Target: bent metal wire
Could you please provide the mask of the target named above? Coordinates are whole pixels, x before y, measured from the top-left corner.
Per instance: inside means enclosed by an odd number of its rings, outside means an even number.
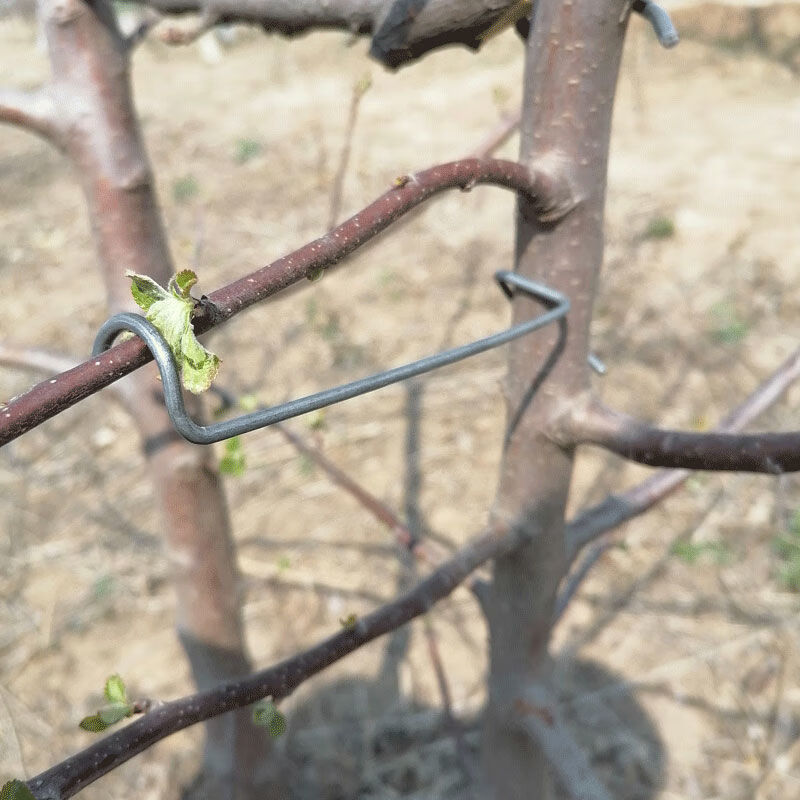
[[[110,347],[117,334],[123,331],[132,331],[144,341],[157,363],[163,383],[166,407],[177,431],[192,443],[209,444],[259,429],[296,416],[373,391],[503,345],[565,317],[570,309],[570,300],[560,292],[509,271],[498,271],[494,276],[500,287],[509,298],[518,290],[550,307],[548,311],[534,318],[470,343],[438,353],[398,367],[304,397],[207,426],[198,425],[187,413],[183,400],[179,375],[171,350],[159,331],[143,316],[127,312],[114,315],[101,326],[94,343],[92,355],[96,356]]]

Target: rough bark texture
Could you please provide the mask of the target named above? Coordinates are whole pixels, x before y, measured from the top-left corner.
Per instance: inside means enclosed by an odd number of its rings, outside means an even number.
[[[560,338],[549,330],[514,344],[510,351],[506,395],[510,424],[493,517],[518,529],[529,542],[512,554],[496,561],[487,610],[490,633],[489,704],[484,733],[482,760],[487,783],[485,796],[498,800],[518,800],[547,797],[551,790],[543,753],[515,720],[519,700],[533,683],[546,682],[548,641],[555,593],[565,565],[564,513],[573,465],[573,453],[554,444],[548,436],[550,421],[561,403],[588,390],[588,332],[603,246],[603,215],[611,113],[626,24],[625,0],[537,0],[527,47],[522,124],[521,161],[530,166],[542,161],[559,164],[572,185],[579,206],[562,219],[542,224],[523,201],[518,210],[517,271],[568,294],[573,307]],[[543,382],[537,375],[556,349],[561,353]],[[521,304],[515,308],[515,316],[526,313]]]
[[[104,0],[40,0],[53,72],[52,93],[59,106],[60,144],[77,169],[87,201],[92,230],[111,312],[133,308],[125,269],[149,275],[164,285],[173,271],[150,170],[131,95],[127,46],[118,32],[111,4]],[[173,562],[178,603],[178,627],[200,689],[249,672],[240,614],[238,583],[225,498],[208,449],[195,447],[176,437],[163,405],[152,365],[120,382],[120,392],[141,433],[164,521],[167,551]],[[215,792],[215,799],[265,796],[252,790],[256,761],[251,747],[232,751],[237,739],[256,736],[245,711],[236,720],[223,718],[209,726],[205,768],[213,781],[228,788]]]
[[[326,0],[322,3],[318,0],[134,0],[164,13],[202,13],[208,18],[221,22],[250,22],[261,25],[265,30],[288,35],[297,35],[316,29],[338,29],[372,37],[371,55],[388,66],[396,68],[417,59],[436,48],[459,44],[476,50],[482,43],[482,34],[494,24],[508,7],[515,4],[518,0]]]

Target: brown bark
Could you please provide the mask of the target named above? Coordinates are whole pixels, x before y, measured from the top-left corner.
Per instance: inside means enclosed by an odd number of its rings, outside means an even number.
[[[605,448],[627,459],[650,466],[697,470],[762,472],[772,474],[800,471],[800,432],[737,434],[722,432],[703,433],[659,428],[609,408],[596,398],[587,395],[584,401],[574,404],[566,417],[560,420],[554,438],[569,445],[590,444]]]
[[[111,5],[105,0],[40,0],[53,72],[52,93],[59,105],[62,146],[80,175],[110,309],[114,312],[133,307],[126,268],[151,276],[164,285],[173,271],[149,165],[130,92],[128,47],[119,34]],[[200,689],[244,674],[250,669],[245,650],[238,583],[226,503],[219,477],[211,463],[212,452],[177,439],[163,405],[151,366],[119,383],[121,396],[140,430],[164,522],[167,549],[173,561],[178,613],[178,628]],[[230,788],[216,797],[256,797],[255,789],[256,755],[244,748],[232,753],[237,738],[255,736],[246,711],[235,720],[219,720],[209,727],[205,767],[212,778]]]
[[[493,517],[516,528],[527,542],[511,555],[497,559],[487,605],[490,638],[489,702],[485,724],[482,758],[487,784],[485,795],[493,800],[519,800],[550,795],[545,756],[536,741],[515,724],[513,707],[531,685],[546,681],[547,651],[555,592],[565,569],[564,513],[573,465],[573,451],[558,446],[548,436],[550,421],[561,402],[588,390],[588,333],[603,245],[603,215],[611,113],[626,24],[625,0],[537,0],[527,45],[520,162],[531,167],[543,162],[558,164],[572,187],[578,206],[561,220],[539,222],[526,203],[520,202],[517,219],[517,271],[568,294],[573,305],[560,340],[548,330],[511,346],[506,390],[509,430]],[[558,350],[558,358],[544,381],[536,375]],[[518,304],[514,316],[526,313]]]
[[[372,37],[371,55],[389,67],[398,67],[420,58],[428,52],[439,47],[458,44],[477,50],[482,43],[482,34],[490,28],[516,0],[326,0],[322,3],[318,0],[134,0],[166,14],[199,13],[221,22],[249,22],[260,25],[266,30],[288,35],[296,35],[319,29],[337,29]]]

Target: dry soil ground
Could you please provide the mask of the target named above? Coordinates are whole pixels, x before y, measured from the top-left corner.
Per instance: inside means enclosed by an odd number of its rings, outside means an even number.
[[[638,22],[632,28],[617,102],[609,187],[606,261],[593,344],[610,369],[597,388],[621,409],[676,425],[703,428],[743,397],[797,346],[800,308],[800,96],[797,76],[746,48],[717,49],[691,42],[663,52]],[[624,530],[623,543],[600,562],[559,627],[552,649],[563,668],[562,698],[596,764],[619,798],[800,798],[800,626],[787,572],[800,564],[800,542],[791,522],[800,498],[797,478],[699,475],[678,495]],[[365,46],[340,35],[319,35],[292,42],[250,34],[210,66],[194,50],[143,45],[134,58],[136,93],[176,259],[196,266],[206,291],[269,261],[323,232],[354,84],[367,73],[374,83],[363,100],[344,188],[344,210],[354,210],[384,190],[396,175],[468,152],[520,98],[521,45],[509,34],[476,55],[449,50],[394,76],[366,60]],[[167,699],[186,693],[190,682],[172,628],[173,598],[145,466],[126,415],[101,394],[0,450],[0,777],[32,775],[91,740],[75,723],[97,705],[104,676],[119,671],[135,693]],[[445,196],[322,281],[237,319],[212,339],[224,361],[221,383],[272,403],[496,329],[507,319],[507,306],[489,276],[511,260],[513,198],[497,189]],[[247,474],[228,481],[242,571],[249,587],[245,612],[254,661],[265,665],[336,629],[341,617],[365,612],[412,579],[385,531],[273,431],[246,436]],[[418,516],[425,530],[456,546],[482,527],[492,497],[502,431],[502,352],[427,377],[417,394],[399,386],[327,410],[318,438],[328,455],[393,507]],[[444,798],[461,779],[419,623],[408,632],[359,651],[286,702],[298,786],[308,797]],[[5,127],[0,133],[0,337],[83,357],[106,314],[79,189],[64,160],[35,138]],[[470,594],[461,590],[433,613],[457,713],[471,724],[482,703],[486,632]],[[173,800],[196,762],[199,730],[173,737],[85,791],[83,797]],[[31,26],[15,21],[0,23],[0,83],[32,86],[47,72]],[[572,496],[573,511],[648,473],[588,450],[582,454]],[[765,429],[797,428],[798,386],[759,423]],[[20,393],[34,380],[29,373],[1,370],[0,398]],[[419,467],[418,489],[408,479],[411,464]],[[419,440],[409,448],[407,433],[413,422]]]

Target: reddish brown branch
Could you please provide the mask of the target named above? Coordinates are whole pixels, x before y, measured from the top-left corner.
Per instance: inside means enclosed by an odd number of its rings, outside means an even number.
[[[38,135],[58,147],[62,149],[64,132],[60,123],[60,118],[52,92],[49,87],[43,87],[37,90],[27,91],[8,89],[0,89],[0,122],[16,125]]]
[[[699,433],[658,428],[609,408],[593,397],[576,405],[564,427],[559,426],[558,442],[569,445],[592,444],[605,448],[627,459],[650,466],[717,471],[738,471],[777,474],[800,470],[800,431],[778,433],[738,434],[718,432]]]
[[[466,159],[397,178],[394,187],[364,209],[322,237],[213,293],[196,317],[195,329],[201,333],[294,283],[333,266],[410,210],[442,191],[455,188],[467,190],[478,184],[489,184],[514,190],[529,200],[547,217],[561,203],[564,193],[564,180],[544,169],[530,170],[514,162],[490,159]],[[151,359],[149,352],[140,340],[131,339],[55,378],[42,382],[21,396],[0,407],[0,446],[17,437],[138,368]]]
[[[38,800],[66,800],[97,779],[164,738],[180,730],[238,708],[242,708],[268,696],[278,699],[285,697],[304,681],[370,641],[397,628],[428,611],[435,603],[447,596],[476,568],[490,559],[511,552],[519,543],[519,533],[514,530],[487,532],[442,565],[411,591],[357,621],[355,625],[339,632],[313,647],[274,666],[239,680],[159,706],[130,724],[28,781],[27,784]]]
[[[567,532],[567,548],[568,560],[572,559],[581,548],[598,537],[616,528],[631,519],[647,511],[682,485],[691,473],[688,469],[675,470],[663,470],[637,485],[619,494],[611,495],[600,503],[582,512],[569,524]],[[719,433],[740,431],[775,403],[800,376],[800,347],[763,383],[754,390],[743,402],[720,422],[716,429]]]

